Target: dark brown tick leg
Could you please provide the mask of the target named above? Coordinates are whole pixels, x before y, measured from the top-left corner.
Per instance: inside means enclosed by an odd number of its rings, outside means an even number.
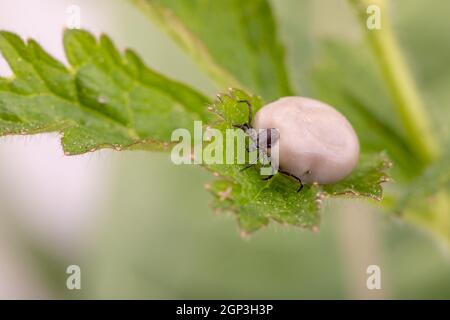
[[[263,181],[267,181],[273,178],[274,176],[275,175],[270,175],[262,179]]]
[[[244,167],[245,168],[240,169],[240,173],[241,172],[255,165],[256,165],[257,161],[258,163],[259,157],[259,153],[258,153],[256,158],[254,162],[251,163]]]
[[[298,191],[297,189],[297,193],[301,191],[302,190],[304,186],[300,178],[297,177],[285,171],[279,170],[279,172],[285,175],[293,178],[299,182],[299,186],[300,184]]]
[[[253,112],[251,103],[247,100],[238,100],[237,103],[243,103],[247,104],[249,111],[248,120],[248,124],[251,125],[252,121]]]

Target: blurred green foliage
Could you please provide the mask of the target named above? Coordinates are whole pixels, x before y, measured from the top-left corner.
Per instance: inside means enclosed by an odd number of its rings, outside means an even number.
[[[223,86],[230,87],[246,88],[253,92],[257,92],[265,99],[275,99],[281,96],[292,94],[284,62],[284,51],[277,34],[277,26],[269,3],[265,0],[242,1],[238,0],[214,1],[193,0],[189,1],[164,0],[131,1],[153,18],[187,51],[198,61],[213,78]]]

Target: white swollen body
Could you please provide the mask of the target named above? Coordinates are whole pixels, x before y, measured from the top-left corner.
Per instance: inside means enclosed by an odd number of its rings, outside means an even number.
[[[337,182],[348,176],[355,167],[358,161],[360,148],[358,138],[352,126],[346,118],[334,108],[322,102],[313,99],[302,97],[284,97],[263,107],[256,113],[253,125],[254,129],[263,129],[274,128],[279,130],[279,140],[277,141],[279,149],[279,168],[301,179],[302,183],[309,184],[313,183],[328,184]]]

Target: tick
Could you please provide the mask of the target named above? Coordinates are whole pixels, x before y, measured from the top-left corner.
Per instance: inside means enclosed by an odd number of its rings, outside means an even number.
[[[351,173],[358,163],[360,147],[358,138],[351,124],[344,116],[331,106],[320,101],[309,98],[294,96],[292,97],[285,97],[266,105],[258,111],[253,119],[253,109],[251,103],[246,100],[239,100],[238,103],[245,103],[249,109],[248,122],[241,125],[233,125],[243,130],[250,138],[250,144],[249,151],[258,150],[258,159],[260,154],[264,156],[270,153],[270,149],[277,144],[279,149],[279,172],[297,180],[300,185],[298,192],[302,189],[304,184],[331,184],[341,181]],[[244,170],[257,163],[252,163],[242,169]],[[270,175],[265,180],[271,179],[274,175]]]

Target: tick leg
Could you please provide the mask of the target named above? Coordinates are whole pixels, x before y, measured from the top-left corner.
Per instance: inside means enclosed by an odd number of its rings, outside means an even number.
[[[252,122],[252,107],[251,103],[247,100],[238,100],[237,103],[246,103],[248,107],[249,111],[248,122],[248,124],[251,124]]]
[[[261,180],[267,181],[273,178],[274,176],[275,175],[270,175],[266,177]]]
[[[275,175],[276,171],[278,171],[278,169],[275,169],[271,161],[269,161],[270,167],[271,167],[271,171],[272,173],[270,174]]]
[[[300,178],[297,177],[285,171],[279,170],[279,172],[285,175],[289,176],[293,178],[299,182],[299,190],[298,188],[297,193],[301,191],[302,190],[304,186]]]
[[[267,158],[265,154],[263,152],[261,156],[262,156],[262,166],[264,167],[266,163],[266,158]]]
[[[249,125],[245,123],[243,124],[233,124],[233,127],[236,128],[243,130],[245,132],[249,127]]]
[[[265,153],[260,151],[260,149],[258,150],[260,159],[262,158],[262,167],[265,167],[266,165],[266,161],[268,161],[268,163],[271,169],[271,173],[273,173],[269,176],[272,177],[274,175],[274,171],[269,157]]]
[[[241,172],[255,165],[257,163],[252,163],[239,170]]]
[[[244,168],[240,169],[240,173],[241,172],[255,165],[257,164],[255,163],[257,163],[259,159],[259,155],[257,153],[257,156],[255,160],[256,161],[254,161],[246,166]]]
[[[257,151],[258,149],[257,143],[253,140],[251,136],[249,134],[249,142],[248,147],[246,147],[248,152],[250,152]]]

